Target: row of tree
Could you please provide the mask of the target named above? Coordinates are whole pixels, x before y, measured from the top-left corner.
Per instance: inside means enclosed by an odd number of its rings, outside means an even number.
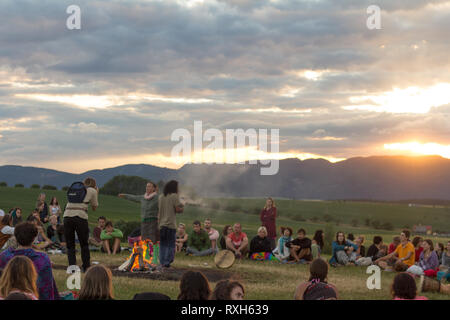
[[[38,184],[32,184],[29,188],[36,189],[53,190],[57,190],[57,187],[52,185],[43,185],[42,187]],[[15,188],[23,188],[25,187],[24,184],[19,183],[14,185]],[[0,182],[0,187],[8,187],[8,186],[7,182]],[[62,190],[64,190],[64,188],[68,189],[68,187],[63,187]]]

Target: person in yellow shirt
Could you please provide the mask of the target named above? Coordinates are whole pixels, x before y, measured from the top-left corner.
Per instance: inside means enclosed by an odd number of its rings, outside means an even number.
[[[388,263],[385,261],[391,258],[395,258],[395,262],[394,269],[399,272],[407,270],[410,266],[414,265],[415,259],[415,249],[412,243],[409,241],[410,233],[408,230],[403,230],[400,235],[401,243],[397,247],[394,252],[376,260],[374,263],[383,269],[388,268]]]

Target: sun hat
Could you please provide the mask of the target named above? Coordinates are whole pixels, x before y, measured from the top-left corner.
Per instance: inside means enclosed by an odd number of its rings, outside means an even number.
[[[6,214],[5,213],[1,208],[0,210],[0,217],[2,217]]]

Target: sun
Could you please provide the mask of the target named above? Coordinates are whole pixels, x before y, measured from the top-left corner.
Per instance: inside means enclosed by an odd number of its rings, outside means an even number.
[[[422,143],[414,141],[413,142],[395,143],[388,144],[384,144],[384,148],[387,150],[407,152],[413,155],[436,155],[441,156],[445,158],[450,158],[450,145],[444,145],[436,143]]]

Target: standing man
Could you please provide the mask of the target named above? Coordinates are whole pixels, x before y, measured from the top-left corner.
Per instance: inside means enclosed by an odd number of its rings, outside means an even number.
[[[64,220],[64,233],[66,241],[69,266],[72,265],[76,265],[75,242],[75,232],[77,234],[81,249],[82,267],[84,273],[90,266],[89,236],[88,217],[88,208],[90,203],[93,212],[98,208],[98,195],[99,191],[94,178],[86,178],[83,183],[84,187],[80,184],[74,183],[68,192],[76,202],[68,202],[63,216]],[[76,199],[83,195],[85,195],[83,200]]]
[[[142,241],[149,239],[155,244],[160,240],[159,230],[158,223],[158,205],[157,186],[153,182],[149,181],[146,186],[145,194],[141,195],[121,194],[117,195],[120,197],[131,201],[140,202],[141,204],[141,237]]]
[[[269,197],[270,198],[267,198],[265,207],[263,209],[260,214],[261,225],[265,227],[267,231],[267,236],[270,241],[272,251],[276,246],[276,236],[277,238],[276,229],[276,220],[277,212],[273,199]]]
[[[207,218],[204,222],[204,228],[208,235],[211,242],[211,248],[212,248],[214,252],[218,252],[217,240],[219,239],[219,233],[216,229],[212,228],[212,224],[211,219]]]
[[[160,231],[160,268],[169,268],[174,259],[175,254],[176,236],[176,213],[182,213],[184,209],[184,205],[180,202],[178,186],[178,182],[174,180],[170,180],[164,187],[163,194],[159,196],[158,203],[158,219]]]

